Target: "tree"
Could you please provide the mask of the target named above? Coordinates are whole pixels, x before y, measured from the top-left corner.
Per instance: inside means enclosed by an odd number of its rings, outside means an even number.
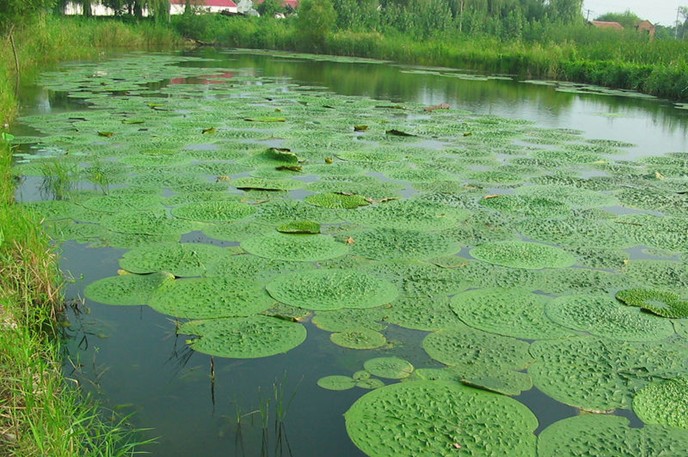
[[[7,33],[12,27],[16,25],[20,26],[26,22],[32,17],[38,14],[49,11],[54,8],[55,0],[0,0],[0,33]]]
[[[261,16],[268,17],[274,17],[278,13],[283,13],[283,9],[279,1],[280,0],[265,0],[258,5],[256,9]]]
[[[303,0],[298,9],[297,25],[305,45],[312,50],[317,52],[324,49],[325,41],[327,36],[334,28],[337,15],[335,11],[331,0]]]
[[[563,23],[573,23],[578,21],[582,21],[583,17],[582,12],[582,0],[550,0],[546,8],[547,15],[551,21]]]

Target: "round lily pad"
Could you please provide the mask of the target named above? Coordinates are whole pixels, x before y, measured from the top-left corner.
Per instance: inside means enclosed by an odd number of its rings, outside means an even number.
[[[384,321],[387,315],[387,311],[386,307],[378,307],[376,308],[368,308],[362,309],[346,308],[331,310],[322,310],[317,312],[311,321],[320,329],[332,332],[344,332],[354,328],[359,329],[363,328],[378,332],[385,329],[387,325]]]
[[[226,255],[226,251],[222,248],[206,244],[176,243],[159,243],[148,245],[126,252],[120,260],[120,266],[129,272],[142,274],[163,271],[167,271],[179,277],[200,276],[204,274],[212,263]]]
[[[356,383],[356,387],[365,389],[370,390],[381,388],[385,386],[385,384],[382,380],[375,378],[367,378],[369,379],[358,380]]]
[[[161,313],[180,318],[197,319],[204,319],[226,317],[249,316],[263,311],[271,307],[275,303],[261,287],[251,281],[244,281],[221,277],[212,277],[208,278],[200,278],[180,279],[168,282],[153,293],[148,304],[153,308]]]
[[[271,296],[281,302],[308,309],[317,310],[327,310],[343,308],[373,308],[393,301],[398,294],[396,287],[391,283],[368,273],[351,270],[313,270],[279,277],[266,286]]]
[[[374,227],[383,227],[410,230],[438,230],[451,227],[467,217],[467,213],[463,210],[442,205],[434,204],[418,200],[395,200],[353,210],[345,214],[350,221]]]
[[[635,288],[622,290],[617,292],[616,298],[627,305],[639,307],[656,315],[674,319],[688,318],[688,301],[683,299],[675,293],[653,289],[647,289]]]
[[[489,196],[492,198],[484,198],[479,201],[481,205],[498,211],[523,217],[553,218],[570,216],[572,210],[567,204],[546,198],[540,197],[532,197],[506,194],[502,195]]]
[[[495,367],[519,370],[527,367],[532,361],[528,351],[530,344],[517,339],[493,334],[474,329],[464,325],[457,325],[452,328],[445,329],[434,332],[426,336],[422,343],[422,347],[433,359],[450,366],[462,367],[471,366]]]
[[[363,196],[352,194],[322,193],[320,194],[310,195],[303,200],[310,204],[326,208],[338,209],[352,209],[361,206],[366,206],[370,204],[370,200]]]
[[[379,357],[377,358],[370,359],[363,363],[365,370],[375,376],[390,379],[402,379],[410,376],[414,369],[413,365],[409,362],[403,359],[396,357]]]
[[[108,277],[91,283],[85,288],[84,293],[88,299],[101,303],[112,305],[145,305],[148,301],[150,296],[154,291],[165,283],[174,279],[173,274],[163,272],[144,275],[126,274],[112,277]]]
[[[330,340],[335,344],[342,347],[353,349],[373,349],[381,347],[387,344],[387,341],[384,335],[371,329],[361,328],[352,328],[352,329],[337,333],[333,333],[330,337]]]
[[[627,418],[613,415],[589,414],[569,418],[556,422],[543,430],[539,436],[537,455],[543,457],[577,457],[585,455],[595,456],[650,457],[664,455],[677,457],[683,455],[688,447],[688,432],[679,429],[657,425],[647,425],[641,428],[631,427]]]
[[[293,221],[281,225],[277,227],[277,231],[282,233],[301,234],[319,234],[321,231],[321,226],[317,222],[309,221]]]
[[[563,296],[547,304],[546,309],[547,316],[554,321],[569,328],[580,331],[586,331],[592,334],[613,339],[632,341],[648,341],[665,339],[675,334],[670,321],[648,313],[643,313],[640,309],[621,305],[606,294],[586,294]]]
[[[241,243],[241,247],[250,253],[263,257],[279,260],[300,261],[313,261],[329,259],[345,255],[349,250],[349,245],[336,241],[333,237],[326,235],[311,235],[291,234],[273,233],[268,235],[247,239]]]
[[[588,410],[598,410],[603,411],[619,408],[630,409],[632,397],[641,388],[658,377],[663,378],[677,376],[685,373],[684,361],[688,355],[688,350],[678,345],[662,342],[627,342],[595,337],[582,337],[559,340],[544,340],[533,343],[530,349],[535,361],[528,371],[532,378],[535,386],[545,394],[563,403]]]
[[[683,375],[677,378],[652,382],[637,392],[632,403],[633,410],[642,421],[647,424],[657,424],[688,429],[688,376]]]
[[[317,384],[320,387],[328,390],[339,391],[348,390],[354,388],[356,385],[357,381],[352,378],[352,377],[340,375],[333,375],[327,376],[318,379]]]
[[[545,315],[545,305],[549,299],[544,296],[522,288],[492,288],[488,289],[477,289],[456,294],[451,301],[451,308],[461,320],[470,326],[484,331],[512,337],[527,339],[548,339],[565,337],[574,334],[570,330],[554,322]]]
[[[256,212],[255,207],[233,200],[219,200],[217,201],[201,202],[182,205],[172,209],[172,214],[177,218],[203,222],[221,222],[232,221],[244,218]]]
[[[534,432],[538,424],[537,419],[525,406],[511,398],[462,386],[455,383],[439,381],[419,381],[393,384],[372,391],[357,400],[345,414],[347,432],[355,445],[367,455],[373,457],[401,456],[406,457],[426,456],[445,457],[456,456],[460,452],[467,455],[534,456],[536,444]]]
[[[111,231],[128,234],[157,235],[183,234],[192,230],[192,225],[187,221],[171,218],[163,211],[126,211],[113,214],[103,219],[101,223]]]
[[[552,246],[542,244],[516,241],[503,241],[501,242],[492,242],[479,245],[470,250],[470,254],[475,258],[490,263],[515,268],[535,269],[550,268],[565,268],[576,264],[576,258],[562,249]]]
[[[435,295],[426,295],[410,296],[404,295],[393,302],[387,311],[386,321],[397,325],[404,328],[429,331],[439,330],[443,328],[451,327],[460,322],[459,318],[452,310],[449,305],[449,300],[447,296],[442,294]]]
[[[190,342],[191,348],[199,352],[223,357],[248,359],[265,357],[286,352],[300,345],[306,338],[306,328],[301,324],[287,321],[277,318],[265,316],[253,316],[240,318],[228,318],[190,321],[182,325],[179,329],[180,334],[195,335],[199,337]]]
[[[428,232],[408,230],[402,230],[391,228],[381,228],[373,230],[352,234],[353,243],[352,248],[353,253],[369,258],[381,260],[400,259],[419,259],[452,254],[460,250],[460,246],[447,237],[433,232]]]

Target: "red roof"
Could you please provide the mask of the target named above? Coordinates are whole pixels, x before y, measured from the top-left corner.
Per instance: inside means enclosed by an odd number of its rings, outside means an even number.
[[[620,23],[616,22],[604,21],[597,21],[593,20],[592,22],[591,20],[592,25],[599,28],[607,28],[621,30],[623,29],[623,27]]]
[[[231,0],[191,0],[190,2],[192,6],[204,6],[211,7],[228,8],[232,8],[237,7],[236,3]],[[170,4],[184,5],[186,4],[186,0],[170,0]]]

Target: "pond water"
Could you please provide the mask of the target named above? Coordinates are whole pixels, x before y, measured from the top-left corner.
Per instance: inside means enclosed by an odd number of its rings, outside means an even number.
[[[632,401],[644,388],[687,375],[688,341],[688,267],[684,259],[688,240],[688,112],[659,99],[593,93],[589,88],[519,81],[504,75],[489,77],[473,72],[263,52],[204,50],[192,53],[124,56],[116,61],[67,65],[42,76],[38,85],[24,89],[16,172],[24,177],[17,197],[45,215],[47,230],[60,241],[61,267],[69,277],[69,359],[64,371],[118,413],[133,414],[130,421],[158,442],[144,449],[154,456],[277,456],[450,455],[534,455],[535,436],[556,423],[544,437],[592,433],[608,425],[570,426],[564,419],[592,410],[625,417],[637,428],[667,400],[656,394],[645,408]],[[343,416],[359,398],[380,384],[410,386],[411,398],[377,396],[347,416],[350,437]],[[451,395],[477,410],[502,411],[479,419],[448,407],[421,404],[424,397]],[[412,375],[378,374],[368,361],[379,357],[403,359],[415,367]],[[308,219],[320,223],[320,235],[280,234],[283,225]],[[644,306],[673,319],[622,304],[615,295],[642,288]],[[323,389],[317,382],[331,375],[347,376],[348,390]],[[513,430],[489,432],[444,429],[443,422],[466,421],[467,428],[497,430],[494,420]],[[685,431],[662,427],[663,443],[688,443]],[[227,324],[217,334],[194,320],[218,317]],[[428,433],[433,437],[421,447],[413,440]],[[463,387],[458,381],[514,397]],[[374,349],[349,349],[362,339]],[[337,344],[333,333],[356,340]],[[201,298],[191,281],[203,281]],[[633,445],[624,424],[619,435]],[[384,443],[371,442],[369,427]]]

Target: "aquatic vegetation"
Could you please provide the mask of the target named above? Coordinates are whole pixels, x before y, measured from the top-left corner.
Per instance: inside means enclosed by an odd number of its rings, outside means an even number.
[[[151,295],[160,287],[169,282],[174,280],[174,276],[166,272],[160,272],[145,275],[131,274],[125,274],[112,277],[107,277],[91,283],[86,287],[84,291],[86,298],[98,302],[111,305],[143,305],[148,303]]]
[[[563,403],[588,410],[605,411],[619,408],[628,409],[636,392],[650,382],[658,378],[662,379],[680,375],[684,372],[683,361],[688,355],[686,348],[669,342],[625,342],[604,338],[586,337],[558,340],[544,340],[533,343],[530,348],[530,352],[536,361],[527,369],[535,386],[547,395]]]
[[[534,415],[522,404],[510,398],[448,382],[436,381],[417,381],[389,385],[368,393],[356,401],[345,414],[347,432],[352,440],[366,455],[378,457],[393,455],[402,456],[430,455],[443,457],[456,455],[458,449],[469,455],[487,455],[485,449],[489,448],[491,453],[502,455],[535,456],[535,433],[538,423]]]
[[[542,197],[532,197],[506,194],[508,195],[496,195],[482,198],[479,205],[499,211],[520,216],[524,216],[540,218],[550,218],[571,216],[571,208],[565,203]]]
[[[374,349],[387,345],[387,340],[384,335],[371,329],[351,327],[345,331],[331,334],[330,339],[333,343],[339,346],[352,349]]]
[[[406,295],[399,298],[393,302],[387,311],[386,321],[404,328],[428,331],[439,330],[443,328],[450,328],[461,321],[449,306],[449,300],[446,295],[441,294],[435,295],[415,294],[410,296]]]
[[[547,297],[522,288],[491,288],[466,291],[455,295],[451,301],[451,308],[462,321],[474,328],[488,332],[511,337],[535,340],[561,338],[570,336],[574,333],[549,319],[545,313],[545,306],[549,300]]]
[[[158,244],[145,245],[127,252],[123,256],[120,261],[120,266],[129,272],[141,274],[167,271],[178,277],[202,276],[214,262],[226,255],[226,251],[221,248],[207,244],[175,243],[156,243]]]
[[[286,352],[296,347],[305,341],[307,334],[306,329],[302,324],[290,322],[274,317],[262,316],[252,316],[240,318],[231,318],[190,321],[180,326],[178,333],[199,337],[190,341],[190,347],[196,351],[211,355],[232,358],[248,359],[266,357]]]
[[[250,238],[241,242],[241,247],[251,254],[272,259],[294,261],[313,261],[330,259],[347,254],[349,247],[346,243],[339,242],[329,235],[287,234],[274,233],[262,236]]]
[[[178,206],[172,209],[172,214],[178,218],[201,222],[222,222],[233,221],[245,218],[256,212],[255,208],[244,203],[232,200],[221,200],[217,201],[191,203]]]
[[[684,429],[688,429],[688,377],[684,375],[676,378],[655,381],[640,389],[634,396],[632,405],[634,413],[646,424],[657,424]]]
[[[447,365],[460,368],[465,367],[478,366],[519,370],[527,367],[533,361],[528,352],[529,344],[523,341],[514,338],[497,335],[477,330],[461,324],[431,333],[423,339],[422,346],[431,358]]]
[[[311,195],[305,198],[304,201],[310,204],[326,208],[337,209],[353,209],[362,206],[366,206],[371,203],[369,199],[361,195],[338,194],[329,192],[331,193],[323,193]]]
[[[165,210],[149,210],[147,211],[121,211],[107,216],[102,219],[102,224],[107,227],[110,231],[127,234],[136,235],[180,235],[191,231],[193,227],[190,221],[169,217]]]
[[[613,415],[587,414],[561,420],[551,425],[542,431],[538,439],[538,455],[544,457],[571,457],[589,454],[593,445],[596,455],[650,456],[665,453],[669,455],[680,455],[688,445],[688,433],[679,429],[656,425],[647,425],[641,428],[631,427],[628,418]]]
[[[357,382],[356,380],[349,376],[337,375],[330,375],[318,379],[317,384],[320,387],[328,390],[339,391],[352,389],[356,386]]]
[[[638,308],[623,306],[605,294],[587,294],[563,296],[548,303],[546,307],[546,313],[549,318],[562,325],[577,331],[585,331],[598,336],[627,341],[649,341],[666,339],[674,334],[673,327],[670,322],[655,315],[644,313]]]
[[[508,267],[531,269],[554,268],[563,268],[571,266],[576,263],[576,258],[571,254],[559,248],[543,244],[517,241],[505,241],[501,242],[485,243],[477,246],[470,250],[470,254],[477,259],[490,263]]]
[[[396,357],[378,357],[364,361],[364,369],[372,375],[388,379],[402,379],[410,376],[414,369],[414,366],[409,362],[403,359]]]
[[[230,317],[250,316],[268,309],[275,303],[258,284],[234,278],[220,277],[200,278],[179,279],[167,282],[152,293],[147,304],[157,311],[164,314],[179,318],[196,319],[206,319]]]
[[[321,329],[332,332],[345,332],[351,329],[367,329],[379,332],[385,329],[388,325],[382,321],[387,319],[389,308],[383,307],[359,309],[353,308],[346,308],[331,310],[321,310],[316,313],[311,322]]]
[[[419,259],[451,254],[460,251],[460,246],[447,237],[433,232],[414,231],[391,228],[379,228],[374,230],[369,230],[364,232],[352,233],[351,238],[355,241],[351,248],[354,254],[377,260]]]
[[[435,204],[430,204],[416,200],[393,200],[361,208],[351,212],[347,212],[345,216],[350,221],[375,227],[391,228],[404,227],[409,230],[438,230],[451,227],[467,217],[467,213],[462,210]]]
[[[645,289],[635,288],[621,290],[616,293],[616,299],[627,305],[641,308],[656,315],[674,319],[681,319],[688,318],[688,300],[684,300],[677,294],[667,291],[652,289]]]
[[[396,287],[390,282],[368,273],[351,270],[313,270],[278,277],[267,285],[267,291],[276,300],[299,307],[315,310],[329,310],[343,308],[373,308],[393,301],[398,294]]]
[[[317,222],[309,221],[293,221],[281,225],[276,228],[277,231],[281,233],[302,234],[317,234],[321,233],[321,226]]]

